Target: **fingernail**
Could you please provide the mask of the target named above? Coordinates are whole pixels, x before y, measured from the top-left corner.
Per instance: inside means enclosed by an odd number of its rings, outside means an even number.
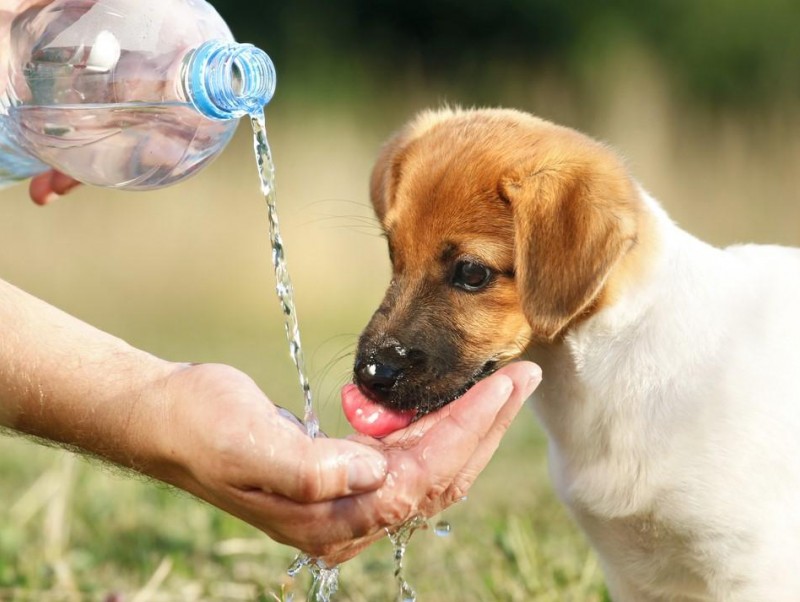
[[[524,398],[529,397],[534,391],[540,383],[542,379],[542,375],[541,368],[535,364],[530,364],[528,371],[527,379],[523,387]]]
[[[43,205],[47,205],[57,201],[61,198],[57,193],[51,192],[45,196],[43,203]]]
[[[499,390],[498,391],[498,402],[505,403],[511,395],[513,391],[514,387],[514,383],[511,378],[504,375],[501,379],[498,379]]]
[[[382,456],[374,455],[360,455],[354,457],[349,461],[348,468],[348,485],[350,489],[355,491],[370,490],[377,488],[384,481],[386,474],[386,460]]]

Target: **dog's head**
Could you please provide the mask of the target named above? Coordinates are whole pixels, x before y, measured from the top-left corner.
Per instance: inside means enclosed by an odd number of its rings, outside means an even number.
[[[381,151],[371,177],[371,200],[387,238],[394,276],[383,301],[360,338],[355,367],[356,384],[365,396],[395,410],[433,411],[457,397],[475,382],[534,343],[551,344],[575,324],[598,310],[615,295],[615,286],[625,277],[619,267],[637,239],[642,203],[620,160],[604,146],[574,131],[519,112],[507,110],[441,111],[424,113],[391,138]]]

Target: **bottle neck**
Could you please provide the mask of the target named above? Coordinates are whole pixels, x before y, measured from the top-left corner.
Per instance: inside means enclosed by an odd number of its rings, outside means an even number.
[[[216,41],[209,41],[188,53],[185,60],[182,81],[185,97],[200,113],[212,119],[227,120],[260,113],[273,96],[275,90],[276,76],[273,63],[266,53],[250,44],[225,43]]]

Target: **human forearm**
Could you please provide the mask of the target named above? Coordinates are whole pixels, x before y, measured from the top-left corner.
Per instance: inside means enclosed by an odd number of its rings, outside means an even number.
[[[163,414],[161,389],[168,376],[174,369],[173,365],[135,348],[53,307],[5,282],[0,281],[0,323],[3,327],[0,337],[0,424],[14,430],[79,448],[129,467],[141,468],[160,460],[159,429]]]

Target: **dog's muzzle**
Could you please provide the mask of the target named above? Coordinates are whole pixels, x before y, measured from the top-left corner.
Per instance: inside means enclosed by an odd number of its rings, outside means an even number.
[[[389,401],[397,385],[411,368],[418,368],[424,361],[425,354],[418,350],[409,350],[400,344],[393,342],[366,353],[360,354],[356,361],[355,370],[355,377],[356,383],[364,395],[375,402],[382,403]]]

